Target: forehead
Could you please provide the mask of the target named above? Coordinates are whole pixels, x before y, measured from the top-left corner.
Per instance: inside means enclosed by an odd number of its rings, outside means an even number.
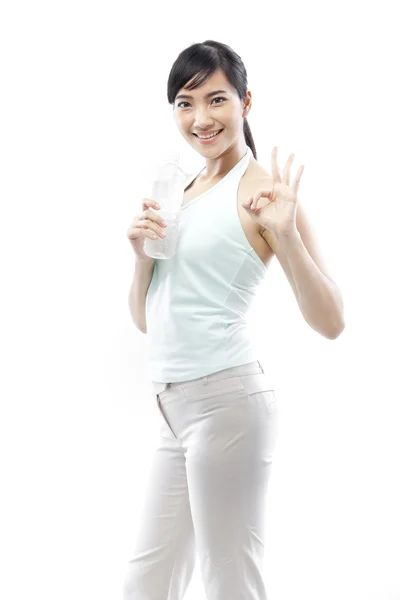
[[[233,92],[233,89],[231,85],[222,70],[217,70],[200,86],[195,89],[188,90],[186,87],[181,88],[178,93],[186,93],[196,97],[196,96],[200,97],[207,93],[218,89],[225,90],[229,92]],[[195,76],[185,85],[188,86],[192,83],[197,76]]]

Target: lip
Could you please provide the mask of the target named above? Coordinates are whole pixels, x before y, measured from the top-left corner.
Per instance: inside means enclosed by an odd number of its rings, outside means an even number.
[[[197,140],[200,144],[205,145],[211,144],[216,141],[219,136],[224,130],[225,129],[220,129],[219,132],[219,134],[208,139],[200,139],[197,134],[193,134],[196,136]],[[214,133],[218,130],[214,130],[214,131],[207,134],[205,133],[200,134],[202,135],[211,135],[209,134]]]
[[[206,136],[216,132],[223,128],[220,128],[216,130],[202,131],[196,132],[192,132],[196,135],[199,135]]]

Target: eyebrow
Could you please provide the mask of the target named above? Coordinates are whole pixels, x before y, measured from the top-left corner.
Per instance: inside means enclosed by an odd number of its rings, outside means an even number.
[[[219,93],[223,93],[228,94],[228,92],[224,90],[217,90],[215,91],[214,91],[205,95],[206,98],[208,98],[214,95]],[[194,98],[190,95],[185,94],[181,94],[177,96],[176,95],[176,100],[180,98],[187,98],[191,99]]]

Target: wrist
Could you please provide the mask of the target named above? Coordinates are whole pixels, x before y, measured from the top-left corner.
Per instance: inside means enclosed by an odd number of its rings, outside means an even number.
[[[136,255],[135,258],[135,262],[141,265],[145,265],[143,266],[149,265],[149,266],[154,264],[155,260],[154,258],[150,257],[140,257]]]
[[[276,237],[278,241],[283,242],[290,240],[295,240],[299,238],[300,234],[298,230],[295,226],[291,227],[291,228],[275,232],[275,237]]]

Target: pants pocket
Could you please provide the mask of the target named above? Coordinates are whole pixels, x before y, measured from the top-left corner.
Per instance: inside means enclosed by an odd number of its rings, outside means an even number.
[[[264,404],[268,413],[273,414],[277,412],[278,406],[277,396],[274,389],[269,386],[267,378],[263,372],[259,374],[245,375],[241,377],[241,381],[248,396],[252,396]]]
[[[265,392],[262,393],[266,394],[265,403],[266,401],[267,412],[270,414],[275,414],[278,410],[278,404],[276,396],[274,390],[269,390]]]
[[[161,402],[159,394],[156,394],[156,399],[159,411],[164,421],[168,427],[175,439],[177,439],[177,437],[174,432],[166,416],[163,408]]]

